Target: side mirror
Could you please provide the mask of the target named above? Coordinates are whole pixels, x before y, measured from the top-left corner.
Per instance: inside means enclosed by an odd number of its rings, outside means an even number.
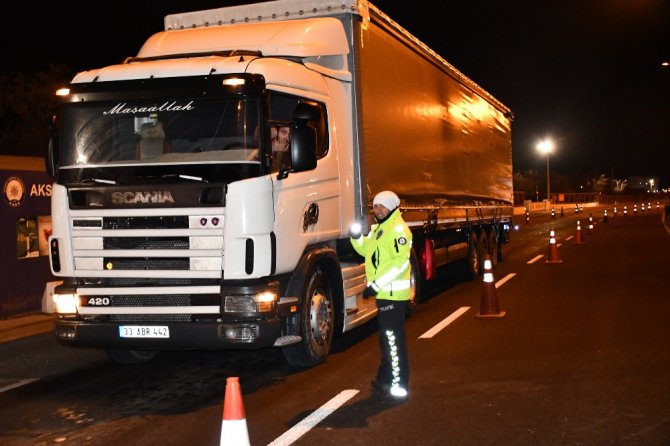
[[[58,141],[54,135],[56,135],[57,121],[57,115],[53,115],[50,122],[49,129],[50,136],[49,140],[48,147],[47,157],[45,161],[46,165],[46,171],[50,176],[55,178],[58,172],[58,159],[57,159],[59,150],[58,145]]]
[[[319,121],[321,117],[321,109],[315,104],[304,102],[297,105],[293,115],[293,122],[291,126],[291,139],[290,143],[291,163],[291,168],[279,172],[278,179],[283,179],[287,177],[289,172],[301,172],[315,169],[317,165],[317,158],[316,154],[317,144],[317,133],[315,127],[308,125],[312,122]]]
[[[58,170],[58,164],[56,159],[57,145],[53,137],[49,139],[48,151],[46,161],[46,170],[48,174],[52,177],[56,177]]]
[[[303,123],[298,123],[291,129],[291,164],[293,172],[298,172],[307,171],[315,169],[317,165],[316,148],[316,130],[312,127],[308,126]]]

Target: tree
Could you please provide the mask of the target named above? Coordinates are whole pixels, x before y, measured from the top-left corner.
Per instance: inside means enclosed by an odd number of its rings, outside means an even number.
[[[56,90],[66,84],[72,76],[70,70],[63,66],[51,65],[48,70],[30,74],[20,72],[12,73],[0,73],[0,154],[11,155],[36,156],[45,156],[49,138],[49,124],[57,105]]]

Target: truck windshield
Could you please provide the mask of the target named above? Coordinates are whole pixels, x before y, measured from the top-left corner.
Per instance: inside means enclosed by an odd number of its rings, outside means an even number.
[[[126,164],[145,164],[252,163],[259,164],[258,125],[260,121],[259,98],[231,97],[210,99],[197,98],[79,103],[69,104],[63,111],[59,164],[63,168]]]

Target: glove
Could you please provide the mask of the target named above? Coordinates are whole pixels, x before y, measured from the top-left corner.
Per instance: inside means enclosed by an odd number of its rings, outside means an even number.
[[[376,297],[378,293],[371,285],[368,285],[365,289],[363,293],[363,297],[364,299],[368,299],[371,297]]]
[[[349,237],[354,239],[358,239],[362,235],[361,231],[362,229],[360,223],[355,223],[350,226],[349,231]]]

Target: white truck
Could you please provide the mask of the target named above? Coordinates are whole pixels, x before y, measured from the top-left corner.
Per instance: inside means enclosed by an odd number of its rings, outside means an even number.
[[[333,336],[364,324],[376,315],[375,302],[361,298],[366,284],[362,259],[353,252],[346,233],[353,222],[370,225],[371,198],[380,190],[391,189],[401,197],[401,210],[413,233],[412,276],[413,304],[418,300],[420,284],[435,277],[436,267],[464,258],[468,275],[478,275],[483,254],[499,260],[512,217],[511,111],[366,0],[281,0],[166,16],[164,30],[150,37],[135,56],[115,65],[79,73],[59,94],[63,102],[54,120],[47,165],[53,175],[50,262],[53,274],[64,281],[54,292],[55,337],[65,344],[104,347],[112,359],[122,363],[148,361],[161,350],[194,349],[206,350],[281,347],[289,363],[306,367],[326,360]]]

